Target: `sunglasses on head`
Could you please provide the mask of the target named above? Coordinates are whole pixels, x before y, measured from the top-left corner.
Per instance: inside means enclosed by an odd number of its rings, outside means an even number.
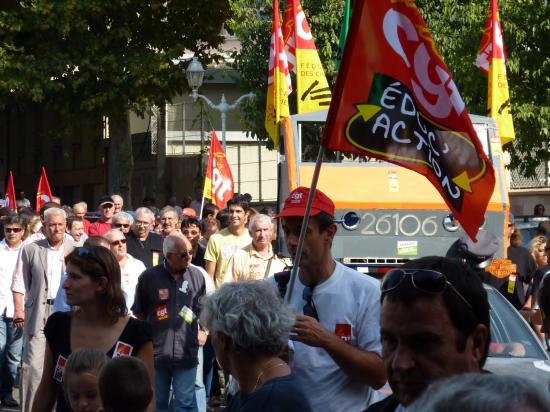
[[[117,246],[122,245],[127,243],[127,239],[123,238],[124,239],[120,239],[110,242],[110,245],[115,246]]]
[[[22,231],[24,229],[20,228],[13,228],[5,227],[4,230],[7,233],[18,233]]]
[[[116,223],[113,225],[117,228],[127,228],[131,225],[130,224]]]
[[[410,276],[412,286],[416,289],[425,293],[434,295],[443,293],[448,286],[470,309],[473,309],[471,305],[467,300],[447,279],[442,273],[433,270],[425,269],[395,269],[387,272],[381,286],[381,293],[383,295],[397,288],[406,277]]]

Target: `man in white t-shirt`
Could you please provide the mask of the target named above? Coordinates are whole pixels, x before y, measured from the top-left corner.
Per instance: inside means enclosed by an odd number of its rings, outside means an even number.
[[[380,335],[380,291],[378,281],[368,276],[346,267],[333,259],[331,252],[332,243],[337,230],[334,220],[335,205],[322,191],[317,190],[312,204],[311,213],[302,253],[298,274],[293,287],[290,303],[299,313],[291,337],[294,352],[291,364],[293,372],[297,375],[306,391],[313,410],[332,412],[351,412],[364,410],[370,402],[373,391],[384,385],[386,378],[381,352]],[[300,187],[291,192],[278,216],[281,220],[286,245],[291,255],[295,256],[300,232],[309,192],[308,188]]]
[[[134,297],[139,275],[147,269],[141,260],[136,259],[127,253],[127,240],[123,233],[118,229],[110,229],[104,236],[109,242],[111,251],[119,263],[121,270],[121,286],[125,295],[128,312],[130,312],[134,301]]]

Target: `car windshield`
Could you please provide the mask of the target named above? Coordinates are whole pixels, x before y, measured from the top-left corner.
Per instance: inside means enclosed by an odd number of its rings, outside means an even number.
[[[529,358],[548,359],[543,348],[534,334],[518,312],[512,307],[500,293],[493,289],[487,288],[490,306],[491,338],[491,342],[489,350],[489,357],[496,357]]]

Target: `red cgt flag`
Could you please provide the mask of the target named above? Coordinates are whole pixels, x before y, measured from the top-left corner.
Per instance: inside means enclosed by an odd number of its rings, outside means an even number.
[[[40,207],[45,203],[52,201],[53,196],[52,195],[46,172],[44,167],[42,167],[42,170],[38,185],[37,193],[36,198],[36,210],[37,214],[40,210]]]
[[[215,130],[213,130],[205,180],[203,193],[205,198],[210,199],[215,205],[221,209],[225,207],[226,203],[233,197],[234,191],[234,184],[231,170],[227,161],[225,153],[217,137]]]
[[[484,214],[495,184],[494,170],[483,150],[458,90],[414,2],[383,0],[360,0],[355,2],[351,25],[323,137],[322,144],[329,149],[369,156],[388,161],[413,170],[423,175],[435,186],[470,237],[474,238],[484,218]]]
[[[6,190],[5,201],[5,207],[11,209],[15,212],[17,208],[16,203],[16,194],[14,186],[14,181],[12,171],[10,171],[9,174],[9,178]]]

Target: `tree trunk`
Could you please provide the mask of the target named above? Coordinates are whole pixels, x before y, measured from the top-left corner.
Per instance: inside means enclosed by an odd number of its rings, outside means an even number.
[[[134,166],[131,135],[130,132],[129,111],[124,111],[120,113],[111,114],[109,117],[109,153],[108,176],[108,194],[119,194],[123,197],[125,209],[131,209],[131,183],[133,170]]]

